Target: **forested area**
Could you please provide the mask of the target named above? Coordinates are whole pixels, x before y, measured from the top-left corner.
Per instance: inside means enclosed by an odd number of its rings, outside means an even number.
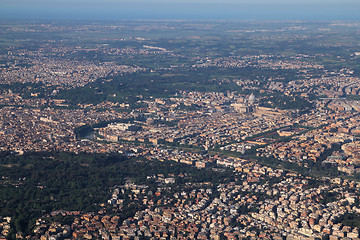
[[[144,159],[130,158],[117,154],[89,154],[83,153],[77,154],[64,152],[48,153],[27,153],[21,156],[16,155],[6,152],[0,152],[0,172],[1,176],[0,199],[0,216],[12,216],[14,225],[13,232],[26,232],[30,231],[35,219],[55,210],[66,210],[95,211],[100,208],[98,204],[105,203],[111,194],[110,188],[122,184],[129,179],[138,184],[146,184],[151,186],[151,182],[146,177],[160,173],[165,175],[172,174],[176,176],[187,173],[187,179],[177,179],[178,186],[187,182],[206,182],[221,183],[230,179],[234,175],[229,171],[215,172],[210,169],[204,169],[200,170],[184,164],[173,162],[148,161]]]

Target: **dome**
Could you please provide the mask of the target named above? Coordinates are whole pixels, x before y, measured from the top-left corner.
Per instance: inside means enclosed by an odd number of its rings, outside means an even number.
[[[252,93],[249,97],[249,101],[250,103],[254,103],[256,99],[254,94]]]

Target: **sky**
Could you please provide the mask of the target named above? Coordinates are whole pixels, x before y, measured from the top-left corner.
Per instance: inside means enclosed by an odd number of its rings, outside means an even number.
[[[360,20],[360,0],[0,0],[0,18],[11,19],[79,19],[84,20],[88,19],[95,20],[143,19],[158,19],[162,20],[169,19],[242,19],[275,20]]]

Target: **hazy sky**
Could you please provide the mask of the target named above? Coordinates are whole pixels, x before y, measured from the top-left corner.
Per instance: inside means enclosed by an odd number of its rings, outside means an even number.
[[[0,18],[27,18],[36,19],[40,18],[67,19],[263,19],[278,19],[341,20],[360,20],[360,0],[0,0]]]

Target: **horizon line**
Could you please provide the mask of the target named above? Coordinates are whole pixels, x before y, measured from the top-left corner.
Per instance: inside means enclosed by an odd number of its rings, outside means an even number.
[[[340,22],[360,22],[360,19],[270,19],[272,18],[266,19],[257,19],[251,18],[245,19],[238,19],[216,18],[212,18],[214,19],[209,18],[197,19],[195,18],[191,19],[183,18],[185,19],[178,18],[180,19],[164,19],[158,18],[160,19],[152,18],[121,18],[117,19],[115,18],[111,19],[89,18],[28,18],[0,17],[0,21],[3,20],[27,21],[143,21],[174,22],[198,21],[260,21],[265,22],[263,21],[278,22]]]

